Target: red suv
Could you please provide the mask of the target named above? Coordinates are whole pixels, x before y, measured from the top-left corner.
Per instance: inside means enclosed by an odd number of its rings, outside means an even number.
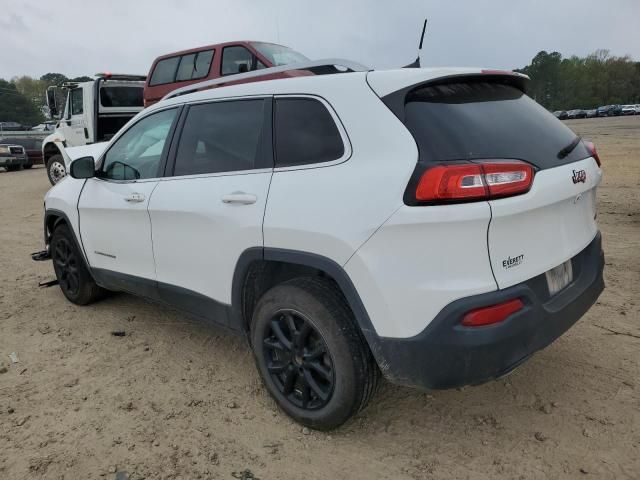
[[[157,58],[153,63],[147,78],[144,90],[144,103],[145,107],[152,105],[161,99],[167,94],[176,89],[197,82],[245,72],[295,63],[309,61],[305,56],[287,47],[271,43],[252,41],[237,41],[207,46],[168,54]],[[307,71],[288,71],[245,80],[235,81],[223,85],[279,78],[309,75]]]

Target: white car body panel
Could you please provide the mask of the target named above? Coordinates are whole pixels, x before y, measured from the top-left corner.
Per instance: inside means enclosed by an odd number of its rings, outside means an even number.
[[[347,160],[336,165],[332,163],[307,165],[293,168],[275,168],[264,223],[264,236],[265,246],[309,252],[324,256],[343,266],[360,245],[367,240],[384,221],[403,204],[403,192],[417,162],[418,152],[413,138],[400,122],[364,83],[363,75],[351,73],[349,78],[342,81],[343,89],[319,88],[312,93],[322,96],[329,102],[347,131],[353,153]],[[354,103],[358,104],[358,109],[350,108]],[[363,123],[363,117],[371,120]]]
[[[79,219],[77,207],[78,199],[82,190],[85,181],[71,178],[69,181],[60,182],[48,190],[44,197],[45,210],[56,210],[64,213],[69,220],[71,228],[75,234],[77,239],[80,239],[79,223]]]
[[[270,168],[236,174],[229,172],[223,174],[182,176],[162,180],[152,195],[149,207],[149,213],[153,227],[153,247],[158,281],[190,290],[225,304],[231,304],[231,281],[240,255],[247,249],[253,247],[262,247],[262,223],[272,172]],[[240,192],[255,196],[256,202],[250,204],[224,203],[223,196]]]
[[[386,337],[412,337],[424,330],[442,308],[453,301],[468,296],[497,290],[496,284],[491,272],[487,250],[487,229],[492,214],[487,201],[467,204],[423,207],[403,206],[361,247],[345,266],[346,271],[356,286],[378,335]]]
[[[78,203],[78,209],[81,220],[80,224],[81,240],[91,267],[109,270],[146,279],[155,280],[155,267],[152,248],[151,225],[147,208],[153,190],[158,184],[158,180],[144,180],[136,182],[112,182],[94,178],[87,180]],[[143,195],[143,201],[133,202],[125,200],[133,194]]]
[[[455,75],[474,74],[478,74],[482,72],[482,68],[464,68],[440,67],[438,68],[415,68],[375,71],[368,72],[367,77],[367,81],[376,94],[380,97],[382,97],[408,86],[433,79]]]
[[[561,264],[583,250],[596,236],[598,229],[595,219],[595,203],[596,188],[601,181],[602,172],[593,158],[588,158],[581,161],[541,171],[536,174],[531,190],[527,194],[491,201],[492,218],[489,230],[489,251],[493,269],[499,288],[505,288],[534,277]],[[586,174],[586,182],[572,183],[574,172],[584,170]],[[517,258],[522,255],[522,259],[509,265],[509,258]]]
[[[101,156],[105,152],[106,148],[109,144],[108,142],[100,142],[93,144],[75,147],[71,147],[66,149],[66,158],[71,162],[76,159],[91,156],[93,157],[97,166]]]

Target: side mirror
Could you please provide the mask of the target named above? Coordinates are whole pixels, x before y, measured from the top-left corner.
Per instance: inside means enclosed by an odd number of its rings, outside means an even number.
[[[95,162],[93,157],[88,156],[79,158],[73,161],[70,166],[70,172],[71,177],[78,179],[84,179],[91,178],[95,176]]]

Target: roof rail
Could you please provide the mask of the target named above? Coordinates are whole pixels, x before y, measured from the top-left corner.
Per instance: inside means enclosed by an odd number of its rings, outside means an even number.
[[[162,100],[168,99],[194,92],[206,88],[235,81],[249,79],[294,70],[310,70],[317,69],[317,74],[326,74],[369,71],[370,68],[349,60],[339,59],[324,59],[313,61],[296,63],[263,69],[221,77],[214,79],[196,83],[174,90],[163,97]],[[327,67],[332,68],[332,71],[326,71]]]

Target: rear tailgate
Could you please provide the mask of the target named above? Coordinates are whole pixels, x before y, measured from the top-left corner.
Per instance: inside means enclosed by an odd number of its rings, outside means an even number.
[[[528,192],[505,198],[486,198],[491,208],[491,217],[487,233],[488,255],[498,287],[502,289],[531,278],[563,264],[587,246],[598,233],[595,218],[595,190],[601,179],[601,171],[589,148],[565,125],[523,92],[525,84],[521,76],[483,71],[463,73],[457,72],[439,78],[429,78],[386,94],[382,99],[412,133],[420,151],[419,164],[426,168],[436,165],[471,164],[478,162],[522,161],[534,167],[533,179]],[[376,91],[384,91],[385,83],[371,76],[370,83]]]
[[[489,228],[488,243],[492,267],[498,286],[502,289],[529,279],[560,265],[584,249],[596,236],[598,228],[595,220],[596,187],[600,182],[602,173],[593,157],[578,162],[540,171],[536,174],[531,190],[525,195],[490,201],[492,216]]]

